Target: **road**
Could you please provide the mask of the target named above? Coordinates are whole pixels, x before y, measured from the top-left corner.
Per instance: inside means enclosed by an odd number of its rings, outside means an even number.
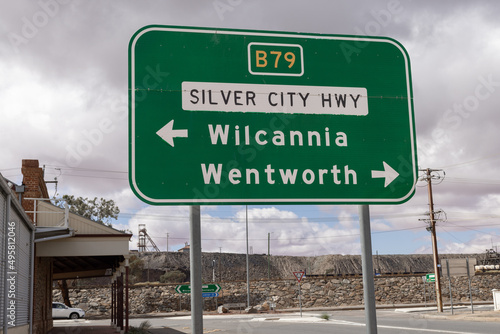
[[[366,334],[364,311],[344,311],[324,312],[329,316],[329,320],[320,319],[321,313],[304,312],[302,319],[299,314],[290,313],[249,315],[245,314],[217,315],[204,315],[204,333],[229,333],[272,334],[319,333]],[[425,314],[396,312],[392,310],[377,310],[378,334],[420,333],[425,334],[437,333],[448,334],[485,334],[498,333],[499,322],[448,319],[440,318],[424,318]],[[166,317],[131,319],[130,326],[138,326],[142,322],[148,320],[152,325],[150,332],[157,334],[171,334],[190,333],[190,316]],[[54,321],[55,326],[91,326],[108,325],[110,320],[85,320],[81,319],[77,321],[65,320],[58,320]]]

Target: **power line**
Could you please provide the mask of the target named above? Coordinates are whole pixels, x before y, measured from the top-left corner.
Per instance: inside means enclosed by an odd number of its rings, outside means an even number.
[[[329,221],[356,222],[360,221],[358,217],[350,217],[348,218],[336,216],[326,217],[298,217],[286,218],[282,217],[270,218],[249,218],[249,222],[260,223],[268,223],[273,220],[278,222],[287,221],[294,221],[290,223],[294,223],[302,224],[305,222],[300,219],[307,218],[309,223],[311,220],[316,221]],[[176,220],[185,220],[189,218],[189,216],[177,216],[157,214],[132,213],[126,212],[120,212],[120,216],[132,216],[158,218],[164,218]],[[426,213],[410,213],[408,214],[397,214],[375,215],[371,216],[372,219],[395,219],[417,217],[423,216]],[[225,218],[210,216],[205,216],[201,219],[208,223],[240,223],[241,218],[231,217]],[[209,220],[211,220],[222,220],[215,222]]]
[[[499,158],[500,156],[496,151],[495,153],[482,157],[468,161],[460,163],[450,165],[441,167],[443,169],[448,169],[475,163],[488,159],[493,158]]]
[[[113,177],[105,176],[85,175],[83,175],[67,174],[64,173],[59,176],[64,177],[68,176],[73,177],[80,177],[89,178],[104,179],[123,180],[129,180],[126,178]],[[55,175],[55,174],[50,173],[46,173],[46,174]]]
[[[461,228],[459,227],[469,230],[474,231],[478,233],[494,236],[499,236],[498,234],[494,234],[478,230],[474,229],[464,226],[453,224],[451,224],[458,228]]]
[[[63,166],[53,165],[46,165],[44,166],[49,167],[74,170],[81,171],[103,172],[110,173],[119,173],[128,174],[128,172],[127,171],[109,170],[101,169],[97,169],[78,167]]]
[[[14,170],[18,170],[21,168],[7,168],[5,169],[0,169],[0,172],[10,171]]]
[[[450,183],[457,183],[480,184],[496,185],[500,184],[500,180],[484,179],[463,178],[457,177],[451,177],[449,176],[445,179]],[[119,178],[121,177],[113,177],[105,176],[91,175],[73,174],[63,173],[62,176],[79,177],[95,178],[102,179],[107,179],[128,180],[128,177]],[[107,173],[128,174],[128,172],[120,171],[105,170],[82,168],[71,168],[75,171],[94,172]],[[54,175],[56,174],[47,170],[45,174]],[[8,171],[17,169],[16,167],[11,169],[5,169],[0,171]],[[21,175],[20,173],[15,175]]]
[[[456,237],[451,233],[446,230],[447,229],[442,228],[445,233],[446,233],[456,240],[463,244],[467,244],[467,243],[461,240]],[[468,245],[468,246],[478,250],[482,251],[484,250],[479,248],[479,247],[472,245]]]
[[[448,176],[446,180],[448,181],[446,182],[456,183],[460,183],[477,184],[496,185],[500,184],[500,180],[484,179],[461,178],[455,177],[450,177]]]
[[[352,233],[348,234],[337,235],[323,236],[312,236],[289,238],[284,239],[282,238],[270,238],[274,241],[285,240],[298,240],[321,239],[335,238],[346,237],[356,237],[360,235],[359,233]],[[418,227],[405,228],[401,229],[394,229],[387,231],[375,231],[371,234],[380,234],[400,232],[405,231],[415,230],[419,230],[423,227],[418,226]],[[201,240],[210,241],[220,241],[225,240],[240,241],[247,240],[244,238],[206,238]],[[499,236],[494,234],[484,232],[463,226],[459,225],[452,224],[459,228],[463,228],[480,233],[495,236]],[[187,237],[174,237],[170,236],[167,238],[178,240],[183,240],[190,239]],[[266,238],[251,238],[249,240],[258,241],[262,241],[269,240]],[[168,237],[156,236],[152,236],[156,239],[164,239]],[[485,226],[490,226],[489,224]]]
[[[356,237],[360,235],[359,233],[352,233],[350,234],[335,235],[325,236],[312,236],[302,237],[280,238],[270,238],[274,241],[293,240],[298,240],[321,239],[337,238],[352,237]],[[391,233],[404,231],[421,229],[421,227],[413,227],[411,228],[399,229],[395,230],[385,231],[377,231],[371,233],[373,234]],[[232,238],[205,238],[201,240],[208,241],[221,241],[225,240],[238,241],[243,241],[247,238],[236,238],[230,237]],[[187,237],[175,237],[169,236],[169,239],[182,240],[190,239]],[[267,236],[266,238],[249,238],[249,240],[258,241],[268,240]],[[167,237],[159,236],[153,236],[153,238],[158,239],[163,239]]]

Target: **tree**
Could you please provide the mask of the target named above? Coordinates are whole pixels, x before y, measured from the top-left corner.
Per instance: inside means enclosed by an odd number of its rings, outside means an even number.
[[[130,280],[133,282],[137,282],[142,280],[142,274],[144,269],[144,265],[143,260],[138,257],[134,255],[130,257],[129,261],[130,275]]]
[[[58,280],[57,282],[60,289],[64,304],[68,306],[68,307],[72,307],[71,302],[69,298],[68,287],[67,280],[65,279],[61,280]]]
[[[63,195],[62,200],[56,200],[56,205],[60,207],[64,207],[64,203],[67,203],[70,207],[70,211],[74,213],[105,225],[111,226],[111,219],[117,219],[120,211],[113,200],[107,200],[103,198],[98,199],[96,196],[92,199],[80,197],[76,198],[72,195]]]

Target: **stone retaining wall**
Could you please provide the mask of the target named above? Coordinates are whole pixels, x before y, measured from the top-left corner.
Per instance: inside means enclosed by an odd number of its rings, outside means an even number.
[[[303,307],[325,307],[363,305],[363,294],[362,277],[345,277],[343,278],[304,278],[301,284]],[[408,304],[430,302],[435,302],[435,283],[424,283],[421,277],[402,276],[404,277],[375,277],[375,295],[377,304]],[[189,294],[177,294],[174,289],[176,284],[153,284],[148,285],[132,286],[129,291],[131,314],[140,314],[156,312],[168,312],[190,309]],[[250,283],[252,305],[257,305],[267,301],[275,304],[277,309],[284,309],[299,306],[297,280],[276,280],[274,281],[254,281]],[[108,315],[110,310],[110,287],[104,288],[80,288],[70,289],[70,299],[74,307],[79,307],[85,310],[88,316],[99,315]],[[218,298],[205,298],[205,310],[215,310],[217,305],[225,303],[237,303],[246,302],[246,282],[220,282],[222,289]],[[472,278],[472,287],[473,301],[492,301],[492,294],[491,289],[500,289],[500,275],[479,275]],[[464,302],[469,302],[469,285],[467,277],[452,277],[453,303]],[[441,282],[443,301],[449,302],[448,278],[442,278]],[[60,290],[55,288],[53,295],[54,301],[62,301]]]

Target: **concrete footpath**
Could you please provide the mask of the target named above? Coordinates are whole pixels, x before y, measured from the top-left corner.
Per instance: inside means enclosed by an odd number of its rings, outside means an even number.
[[[452,320],[480,321],[495,322],[500,322],[500,311],[494,311],[493,304],[489,303],[490,304],[474,305],[472,309],[470,305],[462,305],[454,306],[453,310],[449,305],[444,307],[442,313],[437,312],[437,307],[426,307],[404,308],[395,309],[396,312],[412,313],[424,318],[430,318]]]

